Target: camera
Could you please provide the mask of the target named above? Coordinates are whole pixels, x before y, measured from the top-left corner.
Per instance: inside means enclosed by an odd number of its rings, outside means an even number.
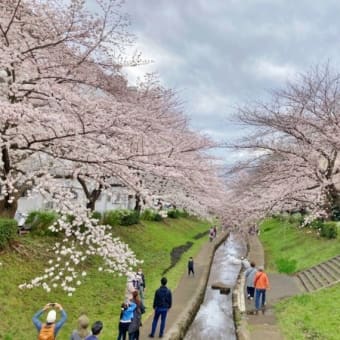
[[[50,308],[51,307],[55,307],[56,303],[49,303]]]

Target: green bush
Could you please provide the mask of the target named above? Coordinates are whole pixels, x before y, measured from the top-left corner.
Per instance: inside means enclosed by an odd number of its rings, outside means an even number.
[[[186,218],[190,217],[190,214],[184,209],[179,211],[180,217]]]
[[[162,221],[163,219],[163,218],[159,213],[155,212],[150,209],[145,209],[140,216],[141,221],[142,220],[149,221]]]
[[[167,213],[167,215],[169,218],[173,218],[175,219],[180,217],[180,211],[176,209],[171,209],[173,210],[169,210]]]
[[[4,249],[11,241],[15,239],[17,232],[17,224],[16,220],[12,219],[8,219],[2,218],[0,220],[0,249]]]
[[[153,220],[155,213],[150,209],[146,209],[141,213],[140,218],[142,220],[149,221],[153,221]]]
[[[120,224],[120,225],[125,226],[127,226],[137,224],[139,223],[139,213],[138,211],[124,210],[123,209]]]
[[[102,214],[100,212],[96,211],[93,212],[91,217],[100,221],[102,217]]]
[[[163,220],[163,217],[158,213],[157,212],[154,216],[154,219],[153,220],[157,222],[159,222]]]
[[[293,259],[284,258],[280,258],[276,260],[276,265],[278,272],[290,274],[295,272],[296,270],[297,265],[297,261]]]
[[[310,223],[309,224],[310,227],[314,229],[322,229],[324,223],[323,220],[319,219],[316,219],[314,220]]]
[[[125,210],[112,210],[105,213],[103,219],[103,223],[108,225],[115,226],[119,225],[126,226],[136,224],[139,222],[139,213],[136,211],[131,210],[127,210],[123,209]]]
[[[320,236],[330,239],[334,239],[337,238],[337,226],[336,222],[330,221],[328,222],[324,222],[323,226],[321,227]]]
[[[304,218],[302,214],[300,213],[294,213],[289,216],[289,222],[293,224],[297,223],[298,224],[300,225],[303,221]]]
[[[42,236],[47,235],[56,235],[56,233],[49,230],[49,227],[58,219],[58,215],[56,212],[52,211],[32,211],[28,216],[25,222],[25,224],[31,228],[31,232],[38,235]]]

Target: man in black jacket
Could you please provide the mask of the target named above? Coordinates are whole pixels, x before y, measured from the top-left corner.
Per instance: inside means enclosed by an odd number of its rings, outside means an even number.
[[[152,324],[152,329],[149,337],[153,338],[156,330],[159,317],[161,316],[161,320],[159,336],[160,338],[163,337],[165,327],[167,312],[171,308],[172,304],[172,294],[170,290],[166,286],[167,280],[164,276],[161,280],[161,287],[156,290],[153,303],[153,307],[155,312]]]

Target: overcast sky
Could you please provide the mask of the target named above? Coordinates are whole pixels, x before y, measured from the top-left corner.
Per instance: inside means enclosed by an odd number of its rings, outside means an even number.
[[[127,0],[125,7],[130,16],[131,22],[130,31],[135,34],[137,39],[135,48],[142,52],[145,59],[153,59],[154,63],[129,70],[131,80],[148,72],[157,72],[164,86],[176,89],[184,105],[185,112],[190,116],[192,127],[210,135],[214,139],[230,139],[239,136],[242,132],[228,121],[236,106],[249,100],[264,98],[268,90],[274,89],[284,86],[286,80],[293,77],[298,72],[305,71],[314,65],[329,61],[335,67],[339,66],[340,56],[340,1],[335,0],[167,0]]]

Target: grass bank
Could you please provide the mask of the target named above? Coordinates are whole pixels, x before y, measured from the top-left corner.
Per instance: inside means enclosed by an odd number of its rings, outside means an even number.
[[[334,286],[314,293],[305,294],[287,299],[284,299],[275,306],[276,314],[280,327],[286,339],[289,340],[311,339],[316,340],[334,340],[339,339],[340,327],[338,320],[339,311],[340,285],[338,284]],[[331,240],[319,237],[315,232],[308,229],[297,229],[295,225],[286,221],[282,221],[275,219],[267,219],[262,223],[260,237],[265,249],[266,263],[270,271],[277,271],[277,260],[284,258],[292,260],[296,260],[296,271],[307,268],[324,261],[340,253],[340,245],[339,238]]]
[[[44,264],[51,255],[47,251],[56,239],[52,237],[42,237],[27,235],[20,238],[20,254],[12,251],[5,251],[0,254],[0,261],[2,265],[0,269],[0,313],[1,317],[0,328],[0,339],[13,340],[34,339],[38,336],[31,321],[32,315],[47,302],[60,302],[68,313],[68,320],[59,334],[58,339],[63,340],[69,339],[71,332],[76,326],[76,321],[81,312],[86,312],[92,322],[96,320],[102,320],[104,324],[104,330],[100,340],[111,340],[116,338],[117,334],[120,305],[124,298],[126,279],[97,271],[98,261],[94,259],[86,264],[87,275],[84,281],[84,285],[80,286],[72,297],[68,297],[61,290],[48,293],[40,289],[20,291],[18,285],[41,273],[44,268]],[[146,278],[146,297],[145,304],[147,308],[145,317],[152,312],[152,302],[154,290],[159,287],[159,281],[164,270],[170,266],[171,262],[170,254],[173,248],[192,242],[192,246],[181,257],[175,266],[166,273],[169,289],[174,289],[186,268],[188,257],[196,255],[203,243],[207,241],[207,237],[195,238],[196,235],[208,230],[208,223],[188,218],[180,218],[178,219],[168,219],[163,222],[144,222],[134,226],[113,228],[113,234],[122,238],[136,254],[138,258],[144,260],[143,268]]]

